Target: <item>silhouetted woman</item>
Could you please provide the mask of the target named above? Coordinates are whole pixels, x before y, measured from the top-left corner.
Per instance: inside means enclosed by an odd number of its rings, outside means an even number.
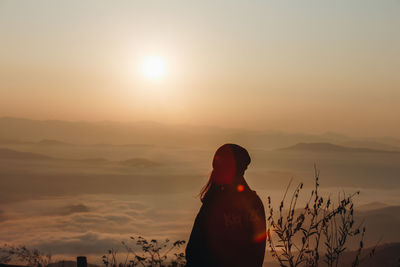
[[[262,267],[265,251],[266,224],[264,207],[260,199],[255,192],[250,189],[243,176],[251,160],[249,154],[243,147],[233,144],[225,144],[216,151],[212,164],[213,169],[208,182],[201,191],[200,196],[203,204],[196,218],[186,250],[187,267]]]

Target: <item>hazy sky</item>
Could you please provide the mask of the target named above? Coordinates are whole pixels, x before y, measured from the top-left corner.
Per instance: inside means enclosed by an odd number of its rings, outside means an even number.
[[[355,135],[387,135],[400,137],[400,0],[394,0],[266,1],[165,1],[10,1],[0,0],[0,116],[14,116],[38,119],[109,120],[126,121],[149,120],[173,123],[185,123],[309,132],[335,131]],[[157,80],[150,80],[142,74],[141,67],[148,58],[156,56],[165,63],[165,76]]]

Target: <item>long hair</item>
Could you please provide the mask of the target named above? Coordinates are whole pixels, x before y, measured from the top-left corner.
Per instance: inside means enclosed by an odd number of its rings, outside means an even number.
[[[232,183],[235,179],[235,177],[242,176],[247,168],[251,161],[249,154],[246,149],[238,145],[234,144],[224,144],[215,152],[212,164],[213,169],[209,179],[205,186],[201,189],[200,194],[200,198],[202,202],[211,195],[214,195],[223,185],[227,185]]]

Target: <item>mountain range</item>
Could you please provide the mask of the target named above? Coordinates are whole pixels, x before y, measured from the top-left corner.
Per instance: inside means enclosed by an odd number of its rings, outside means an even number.
[[[396,153],[396,154],[400,153],[400,150],[383,150],[361,147],[350,147],[339,145],[328,143],[319,142],[317,143],[299,143],[289,147],[279,149],[277,150],[286,151],[296,151],[303,152],[301,151],[318,152],[324,152],[328,153],[335,152],[342,152],[347,153],[345,152],[354,153]]]
[[[361,147],[380,150],[400,150],[400,140],[392,137],[366,138],[358,138],[330,132],[322,134],[287,133],[272,130],[266,131],[257,131],[242,129],[234,129],[205,126],[183,125],[171,125],[153,122],[145,122],[123,123],[106,121],[100,122],[87,122],[81,121],[77,122],[50,120],[45,121],[7,117],[1,117],[0,122],[0,143],[9,142],[42,142],[42,145],[66,145],[70,143],[81,144],[112,144],[117,145],[130,144],[165,145],[183,147],[211,147],[228,142],[235,142],[254,149],[277,149],[290,146],[299,143],[329,143],[352,147]]]

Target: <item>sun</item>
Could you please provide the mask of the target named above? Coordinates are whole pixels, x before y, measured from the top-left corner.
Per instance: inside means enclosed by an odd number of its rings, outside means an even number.
[[[142,61],[141,68],[142,74],[148,79],[153,81],[162,79],[166,74],[167,70],[167,65],[165,59],[159,56],[151,56],[146,58]]]

